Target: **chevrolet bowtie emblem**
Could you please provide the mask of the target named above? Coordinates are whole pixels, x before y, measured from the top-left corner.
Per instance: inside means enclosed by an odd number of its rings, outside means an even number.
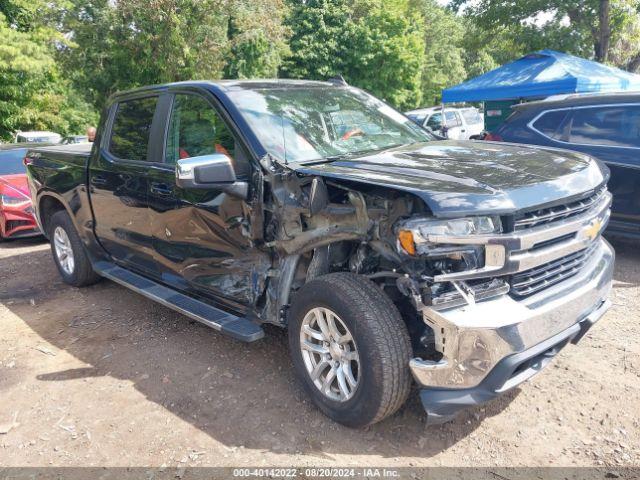
[[[599,219],[595,219],[590,222],[590,223],[588,227],[584,230],[585,236],[591,240],[593,240],[596,238],[600,231],[602,226],[602,221]]]

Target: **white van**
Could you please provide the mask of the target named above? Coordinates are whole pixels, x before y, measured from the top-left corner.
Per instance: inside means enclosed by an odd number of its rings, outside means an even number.
[[[466,140],[475,135],[480,135],[484,129],[484,119],[477,108],[473,107],[455,108],[444,108],[445,121],[443,123],[441,107],[432,107],[413,110],[404,114],[419,125],[444,136],[450,139]]]
[[[18,132],[15,137],[15,143],[60,143],[62,139],[61,135],[53,132],[45,131],[27,131],[25,132]]]

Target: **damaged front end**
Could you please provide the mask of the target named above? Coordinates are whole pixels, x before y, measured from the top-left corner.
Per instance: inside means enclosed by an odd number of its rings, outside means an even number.
[[[265,170],[275,172],[266,179],[273,203],[265,206],[266,245],[275,252],[277,265],[268,284],[261,315],[264,320],[286,325],[290,293],[317,276],[337,271],[348,271],[365,276],[378,284],[397,306],[404,319],[412,341],[414,356],[409,366],[417,383],[423,388],[421,396],[431,422],[447,421],[461,407],[483,402],[515,386],[539,371],[558,350],[572,339],[577,340],[609,308],[606,299],[611,280],[614,253],[600,235],[609,219],[611,196],[605,189],[596,190],[576,214],[550,215],[542,222],[523,221],[530,214],[469,216],[449,219],[435,218],[420,199],[406,192],[297,173],[269,164]]]
[[[571,209],[572,204],[504,217],[475,217],[440,220],[428,218],[410,218],[397,226],[398,249],[430,268],[420,282],[405,280],[405,290],[433,333],[433,347],[440,356],[417,356],[409,364],[415,379],[424,388],[421,397],[431,423],[447,421],[461,408],[485,402],[523,382],[542,369],[559,350],[570,341],[576,342],[609,308],[607,297],[611,284],[614,252],[600,235],[609,220],[611,196],[606,190],[599,189],[578,202],[584,207]]]
[[[393,222],[410,213],[411,204],[390,192],[376,193],[368,192],[315,176],[300,175],[265,157],[262,165],[269,174],[265,178],[266,191],[264,208],[265,214],[265,246],[274,252],[274,267],[271,272],[260,315],[263,321],[285,325],[290,293],[314,278],[335,271],[350,271],[355,273],[379,275],[385,268],[392,277],[400,275],[393,270],[403,261],[390,243],[383,240],[384,235],[391,234]]]

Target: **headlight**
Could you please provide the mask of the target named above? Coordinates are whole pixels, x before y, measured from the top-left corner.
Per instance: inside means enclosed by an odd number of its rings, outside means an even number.
[[[398,231],[398,243],[407,254],[416,255],[416,245],[427,243],[439,243],[446,239],[438,237],[459,237],[500,233],[502,229],[500,218],[492,216],[478,216],[476,217],[471,217],[443,220],[437,220],[425,218],[417,218],[411,219],[403,224]]]
[[[0,204],[6,206],[16,207],[22,205],[27,204],[31,201],[27,198],[23,197],[15,197],[3,194],[4,195],[0,195]]]
[[[456,236],[475,235],[497,233],[501,232],[501,225],[499,217],[492,217],[485,216],[481,217],[473,217],[447,220],[433,221],[426,222],[418,226],[418,230],[423,238],[427,239],[429,235],[447,235]]]

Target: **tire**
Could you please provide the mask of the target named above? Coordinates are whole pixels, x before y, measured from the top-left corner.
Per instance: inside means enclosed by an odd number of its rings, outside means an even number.
[[[66,211],[61,210],[55,213],[51,218],[50,222],[49,235],[50,243],[55,264],[64,282],[75,287],[82,287],[94,284],[101,278],[93,269],[85,248],[79,236],[71,219]],[[63,255],[59,253],[60,239],[66,240],[65,250],[71,254],[71,264],[62,259]],[[68,254],[65,259],[69,258]]]
[[[359,428],[378,422],[393,414],[403,405],[410,391],[411,378],[408,366],[412,352],[408,331],[395,305],[377,285],[362,276],[349,273],[334,273],[319,277],[304,285],[293,298],[289,312],[289,346],[295,370],[306,391],[320,410],[337,422],[349,427]],[[330,314],[336,314],[333,322],[341,336],[339,342],[323,342],[318,335],[322,329],[318,317],[323,318],[322,322],[327,328]],[[336,372],[335,389],[326,388],[329,372],[325,369],[325,378],[312,379],[312,374],[319,370],[322,357],[329,363],[328,369]],[[308,348],[302,349],[302,341],[315,343],[310,354]],[[345,373],[345,363],[349,364],[350,378]],[[345,342],[347,333],[351,335],[353,342]],[[342,385],[337,379],[342,368]],[[316,347],[330,352],[317,353]],[[349,359],[358,356],[358,362]],[[334,353],[343,345],[344,350]],[[318,359],[316,364],[311,358]]]

